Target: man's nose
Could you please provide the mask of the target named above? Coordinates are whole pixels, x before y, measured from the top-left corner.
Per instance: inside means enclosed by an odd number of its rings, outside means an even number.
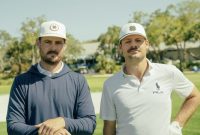
[[[56,43],[53,42],[51,46],[52,51],[53,50],[56,50],[57,46]]]
[[[131,46],[134,47],[135,47],[139,48],[142,44],[143,43],[138,43],[138,42],[133,40],[131,43]]]
[[[130,45],[133,47],[137,47],[139,45],[133,40],[132,40]]]

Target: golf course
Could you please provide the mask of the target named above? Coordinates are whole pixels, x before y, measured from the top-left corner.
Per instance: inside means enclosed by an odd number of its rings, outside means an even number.
[[[183,135],[200,135],[200,107],[183,129]],[[96,92],[100,92],[102,91],[102,87],[104,82],[110,75],[85,75],[92,93]],[[172,120],[175,116],[175,115],[180,107],[182,100],[176,93],[173,93],[172,96],[173,107]],[[10,80],[3,80],[1,81],[0,90],[0,96],[2,95],[9,94],[11,84],[8,84],[12,82],[13,81],[9,79]],[[200,73],[188,72],[189,73],[185,73],[186,77],[189,79],[200,89]],[[102,135],[103,123],[104,122],[100,119],[99,118],[99,114],[97,114],[97,125],[94,135]],[[7,135],[6,128],[6,122],[1,122],[0,125],[0,135]],[[9,83],[7,83],[8,81]]]

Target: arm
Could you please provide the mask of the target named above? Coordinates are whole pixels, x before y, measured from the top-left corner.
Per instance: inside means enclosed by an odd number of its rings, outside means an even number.
[[[174,125],[179,125],[179,126],[183,127],[195,111],[200,103],[200,94],[199,92],[192,82],[186,78],[182,72],[175,67],[173,65],[173,69],[171,69],[173,72],[173,80],[174,88],[173,88],[181,97],[185,98],[185,100],[182,105],[182,106],[179,111],[175,119],[176,124]],[[177,123],[178,121],[178,124]]]
[[[200,104],[200,92],[196,89],[198,88],[194,88],[189,96],[185,99],[184,103],[183,103],[181,108],[175,119],[175,121],[179,122],[180,126],[183,127],[187,122],[198,107]]]
[[[116,135],[116,121],[112,121],[104,120],[103,134],[104,135]]]
[[[116,111],[115,106],[112,98],[112,94],[111,89],[110,89],[106,86],[110,86],[110,84],[108,84],[105,82],[104,84],[103,91],[101,99],[100,113],[100,117],[104,120],[103,135],[116,135],[116,120],[117,122]]]
[[[88,135],[93,133],[96,126],[96,116],[94,110],[93,104],[88,85],[84,77],[80,76],[78,76],[82,78],[77,79],[80,81],[76,84],[77,86],[78,92],[76,98],[76,103],[74,109],[74,118],[64,118],[65,120],[65,128],[71,133],[77,133],[83,135]]]
[[[15,79],[13,84],[11,90],[8,107],[7,118],[6,117],[7,125],[7,129],[8,135],[33,135],[37,134],[37,128],[33,126],[26,124],[26,116],[25,112],[26,100],[25,98],[26,96],[23,86],[21,86],[17,79]]]

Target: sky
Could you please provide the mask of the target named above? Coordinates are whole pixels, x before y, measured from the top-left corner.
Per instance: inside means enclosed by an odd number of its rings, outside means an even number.
[[[99,35],[106,32],[108,27],[115,25],[121,26],[128,22],[131,18],[134,12],[139,11],[150,13],[158,9],[164,10],[168,5],[172,4],[176,4],[181,2],[181,0],[0,0],[0,30],[5,30],[10,34],[15,37],[20,37],[20,28],[23,22],[25,22],[28,18],[32,19],[43,15],[49,20],[54,20],[62,22],[66,26],[67,32],[71,34],[80,41],[85,41],[90,40],[97,39]]]

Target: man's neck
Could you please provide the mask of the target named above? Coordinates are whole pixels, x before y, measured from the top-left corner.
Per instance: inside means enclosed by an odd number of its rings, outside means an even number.
[[[59,63],[52,65],[50,65],[46,63],[43,61],[41,61],[40,64],[41,67],[46,70],[52,73],[56,73],[62,66],[62,61],[59,62]]]
[[[129,75],[133,75],[135,76],[141,81],[144,75],[148,68],[148,63],[146,58],[145,57],[142,61],[135,63],[137,62],[130,63],[132,62],[125,62],[125,65],[124,72]]]

